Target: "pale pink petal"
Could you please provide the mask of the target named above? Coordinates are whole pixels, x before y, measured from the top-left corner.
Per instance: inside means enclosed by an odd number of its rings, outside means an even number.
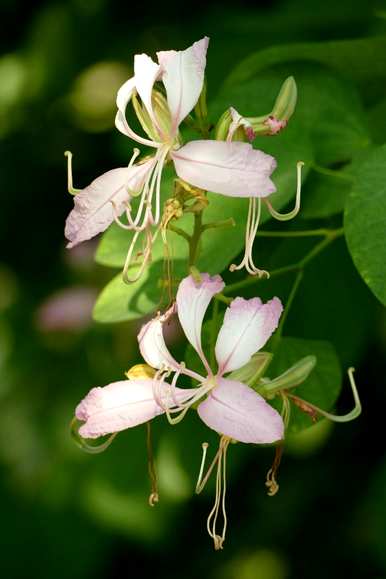
[[[182,327],[187,338],[201,358],[207,370],[209,370],[208,365],[202,350],[201,341],[201,330],[203,319],[210,301],[215,294],[221,292],[224,287],[224,283],[221,277],[218,275],[211,277],[206,273],[201,274],[201,282],[196,282],[191,275],[181,280],[177,293],[176,299],[178,316]]]
[[[176,370],[180,370],[180,366],[170,353],[165,343],[163,333],[163,322],[161,317],[156,317],[144,325],[141,329],[138,335],[139,348],[142,356],[148,365],[156,369],[160,369],[163,367]]]
[[[126,429],[145,422],[164,412],[163,408],[158,405],[154,397],[154,381],[150,379],[137,379],[115,382],[103,387],[97,387],[92,389],[76,408],[75,417],[84,423],[79,430],[79,434],[85,438],[94,438]],[[184,402],[194,393],[196,389],[186,389],[174,388],[172,397],[168,390],[169,386],[163,383],[161,393],[161,400],[165,407],[171,407],[178,403]]]
[[[265,304],[258,298],[246,299],[239,297],[232,301],[225,313],[223,324],[219,332],[215,348],[216,357],[218,362],[218,375],[235,370],[245,365],[250,359],[253,354],[262,348],[277,327],[283,308],[280,301],[276,296]]]
[[[213,389],[206,400],[200,404],[197,410],[200,417],[206,425],[220,434],[225,435],[240,442],[261,444],[277,442],[284,437],[284,425],[280,414],[267,403],[264,398],[243,383],[220,378],[217,386]]]
[[[173,122],[172,132],[176,131],[180,123],[190,112],[197,102],[203,87],[206,62],[206,55],[209,39],[205,37],[184,51],[174,51],[174,50],[158,52],[157,56],[162,69],[162,80],[165,86],[167,95],[167,99]]]
[[[127,105],[131,99],[135,88],[135,79],[136,78],[132,77],[125,82],[120,88],[117,93],[116,103],[118,110],[115,121],[116,126],[118,130],[127,136],[130,136],[130,130],[127,124],[126,118],[125,114]]]
[[[141,189],[148,172],[153,166],[153,161],[149,160],[144,164],[110,170],[96,179],[87,187],[74,196],[74,207],[66,220],[65,235],[69,242],[66,247],[70,248],[84,241],[90,239],[99,233],[105,231],[114,220],[113,203],[118,216],[122,214],[130,197],[129,191],[137,191]]]
[[[118,109],[115,120],[116,128],[125,135],[143,145],[158,148],[160,144],[143,137],[134,132],[127,122],[126,117],[126,108],[136,88],[136,78],[132,77],[122,85],[120,89],[118,90],[116,102]]]
[[[253,148],[249,143],[239,142],[229,142],[210,140],[198,140],[189,142],[181,148],[171,153],[177,175],[188,183],[205,190],[229,196],[242,197],[265,197],[277,190],[271,180],[270,175],[276,167],[276,162],[273,157]]]
[[[135,55],[134,61],[135,83],[136,89],[152,120],[156,124],[155,116],[153,111],[152,100],[152,92],[154,84],[161,71],[161,67],[157,64],[146,54],[142,54],[138,55]]]

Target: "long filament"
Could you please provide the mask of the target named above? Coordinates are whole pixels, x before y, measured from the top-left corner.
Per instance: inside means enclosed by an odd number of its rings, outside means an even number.
[[[291,219],[295,217],[298,213],[300,209],[301,197],[301,172],[303,165],[304,167],[304,162],[300,161],[297,164],[297,185],[295,202],[295,206],[293,210],[285,214],[281,214],[274,209],[271,204],[267,199],[264,200],[271,215],[276,219],[280,221],[286,221]]]

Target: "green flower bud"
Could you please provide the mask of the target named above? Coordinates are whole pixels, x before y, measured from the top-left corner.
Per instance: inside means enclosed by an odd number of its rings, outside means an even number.
[[[304,382],[309,376],[316,364],[317,359],[314,355],[310,355],[303,358],[282,374],[273,380],[270,380],[262,384],[259,388],[259,392],[264,395],[268,396],[276,394],[279,390],[287,390],[295,387]]]

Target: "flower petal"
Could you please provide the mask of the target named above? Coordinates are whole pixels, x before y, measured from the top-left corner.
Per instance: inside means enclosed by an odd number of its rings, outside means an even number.
[[[270,178],[270,175],[276,167],[276,162],[273,157],[253,148],[250,144],[242,142],[228,142],[209,140],[198,140],[189,142],[181,148],[171,153],[178,176],[194,186],[217,193],[229,196],[242,197],[266,197],[277,190]]]
[[[145,422],[164,412],[154,399],[154,381],[150,379],[139,379],[135,380],[126,380],[113,383],[103,387],[93,388],[76,408],[76,419],[86,422],[79,429],[80,436],[87,438],[94,438],[126,429]],[[175,388],[172,399],[165,389],[161,399],[167,406],[171,407],[177,402],[183,402],[193,395],[195,389],[185,389]]]
[[[284,425],[280,414],[267,403],[264,398],[243,383],[220,378],[216,387],[211,392],[207,399],[199,405],[197,412],[205,424],[220,434],[228,436],[238,441],[246,443],[271,443],[281,440],[284,434]]]
[[[152,104],[152,92],[154,84],[161,71],[160,65],[155,63],[148,55],[144,54],[135,55],[134,61],[135,83],[135,87],[153,122],[157,125]]]
[[[133,93],[136,88],[136,78],[132,77],[123,84],[118,91],[116,101],[118,109],[115,120],[115,126],[119,131],[137,142],[147,146],[158,148],[160,144],[143,137],[134,132],[127,122],[126,117],[126,108],[132,97]]]
[[[159,369],[163,367],[175,370],[179,370],[180,366],[170,353],[165,343],[164,339],[162,326],[165,316],[162,317],[158,316],[147,323],[142,327],[138,335],[139,348],[142,356],[148,365],[154,368]]]
[[[206,55],[209,38],[205,37],[184,51],[162,51],[157,53],[158,59],[162,69],[162,79],[166,89],[168,105],[172,116],[173,121],[172,132],[175,132],[181,122],[190,112],[197,102],[202,90],[203,86],[206,62]]]
[[[74,200],[74,207],[66,220],[65,235],[69,242],[66,247],[70,248],[84,241],[90,239],[107,228],[114,220],[114,211],[112,203],[114,203],[116,214],[121,215],[125,209],[127,203],[130,199],[129,190],[137,191],[141,188],[148,172],[154,163],[150,160],[144,164],[110,170],[94,180],[90,185],[75,195]]]
[[[221,277],[218,275],[211,277],[206,272],[201,275],[201,282],[196,282],[191,275],[183,279],[180,284],[177,293],[176,299],[178,316],[182,327],[187,338],[199,355],[208,371],[210,371],[201,347],[201,330],[203,319],[210,301],[215,294],[221,292],[224,287],[224,283]]]
[[[223,324],[219,332],[215,348],[216,357],[219,364],[218,375],[240,368],[248,362],[253,354],[262,348],[277,327],[283,307],[277,296],[265,304],[258,298],[246,299],[239,297],[232,301],[225,313]]]

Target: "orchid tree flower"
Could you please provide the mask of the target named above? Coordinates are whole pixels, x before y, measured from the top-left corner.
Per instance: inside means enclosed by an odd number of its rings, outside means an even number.
[[[217,369],[212,369],[203,351],[201,340],[202,323],[211,299],[225,287],[220,276],[211,277],[207,274],[201,274],[199,281],[190,276],[183,279],[179,286],[176,298],[177,314],[186,337],[198,354],[205,369],[205,374],[201,375],[175,360],[165,345],[162,326],[173,311],[164,316],[158,316],[144,326],[138,336],[140,351],[145,361],[157,371],[154,378],[154,396],[161,407],[165,379],[174,374],[171,384],[173,393],[179,375],[188,376],[200,384],[191,398],[171,408],[163,406],[170,424],[176,424],[184,417],[189,408],[198,402],[197,412],[205,424],[220,435],[219,449],[205,477],[203,473],[207,444],[203,444],[204,454],[196,489],[200,493],[213,470],[217,464],[216,493],[215,504],[208,518],[207,527],[209,535],[213,538],[216,549],[221,549],[225,538],[227,522],[225,506],[226,478],[226,453],[231,441],[258,444],[270,444],[280,441],[284,435],[284,424],[280,414],[267,403],[264,398],[246,384],[225,376],[247,364],[255,353],[263,347],[276,328],[283,308],[280,300],[276,297],[264,304],[259,298],[247,299],[239,297],[234,299],[226,310],[223,323],[218,335],[215,347]],[[217,533],[217,520],[221,508],[223,515],[223,526],[221,534]]]
[[[203,89],[207,50],[209,38],[205,37],[183,51],[163,51],[157,53],[157,63],[144,53],[134,57],[134,76],[124,83],[117,95],[116,127],[124,134],[138,143],[154,150],[154,154],[142,162],[134,163],[140,152],[136,149],[128,167],[114,169],[102,175],[81,191],[74,189],[72,183],[71,156],[68,152],[68,190],[75,195],[75,206],[67,220],[65,233],[71,247],[105,230],[114,220],[124,228],[134,232],[128,251],[123,273],[127,282],[138,279],[151,255],[151,248],[159,229],[168,225],[162,220],[160,194],[162,171],[166,162],[172,161],[177,175],[186,182],[201,189],[228,196],[248,197],[253,200],[267,197],[276,190],[270,177],[277,164],[273,157],[255,149],[248,143],[239,141],[197,140],[182,145],[179,129],[180,125],[197,103]],[[130,279],[128,275],[137,241],[142,231],[146,231],[142,265],[134,278]],[[146,135],[142,136],[135,132],[126,119],[126,110],[129,103],[133,105],[134,111]],[[250,217],[247,228],[247,252],[250,256],[252,239],[255,229],[255,221]],[[156,82],[162,82],[166,97],[156,87]],[[135,213],[132,208],[132,201],[138,197],[139,201]],[[128,223],[123,223],[120,218],[125,212]],[[151,233],[151,226],[159,226],[155,233]]]

